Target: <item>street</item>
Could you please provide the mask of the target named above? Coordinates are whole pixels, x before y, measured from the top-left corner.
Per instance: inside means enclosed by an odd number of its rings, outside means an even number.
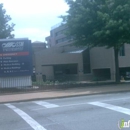
[[[54,99],[46,100],[40,100],[24,102],[23,102],[0,104],[0,130],[119,130],[118,126],[120,128],[123,118],[126,123],[130,120],[130,92],[125,92],[127,93],[105,94],[97,95],[83,96],[67,98]],[[130,128],[124,128],[126,129],[130,129]]]

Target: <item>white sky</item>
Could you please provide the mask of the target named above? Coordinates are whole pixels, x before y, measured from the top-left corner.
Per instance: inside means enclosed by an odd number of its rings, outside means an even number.
[[[52,26],[61,22],[62,20],[63,19],[57,17],[66,13],[65,12],[68,10],[68,7],[64,0],[0,0],[0,3],[3,3],[4,5],[4,9],[6,9],[8,15],[10,15],[14,24],[16,24],[14,29],[16,30],[12,33],[14,33],[16,38],[28,37],[30,40],[35,41],[45,41],[45,37],[49,36],[50,32]]]

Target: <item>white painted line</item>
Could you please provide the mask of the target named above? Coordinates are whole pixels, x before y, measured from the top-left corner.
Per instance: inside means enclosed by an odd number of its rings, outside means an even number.
[[[87,103],[89,104],[101,107],[109,109],[115,111],[120,112],[125,114],[130,115],[130,109],[125,108],[113,105],[99,102],[89,102],[91,103]]]
[[[52,106],[49,107],[48,105],[48,108],[58,108],[56,107],[60,108],[61,107],[69,107],[73,106],[84,105],[88,104],[88,102],[83,102],[85,103],[71,104],[59,106],[57,104],[55,107],[54,103]],[[47,102],[37,101],[35,101],[36,104],[46,107],[46,108],[35,108],[31,110],[33,111],[42,110],[47,108],[46,106],[44,105],[48,103]],[[101,102],[113,101],[122,100],[130,99],[130,97],[126,98],[121,98],[115,99],[105,100],[101,100]],[[54,106],[53,107],[53,105],[54,105]]]
[[[41,101],[36,101],[32,102],[35,103],[41,106],[48,108],[54,108],[59,107],[59,105],[53,104],[47,102]]]
[[[130,97],[126,97],[128,98],[121,98],[113,99],[105,100],[101,100],[101,102],[107,102],[112,101],[123,100],[130,99]]]
[[[83,103],[75,104],[64,105],[56,107],[55,108],[68,107],[74,106],[85,105],[89,103],[87,102]],[[32,111],[34,111],[46,109],[47,108],[35,108],[37,109],[32,109]],[[53,108],[54,108],[54,107],[53,106]]]
[[[42,110],[48,108],[55,108],[59,107],[57,108],[64,107],[69,107],[73,106],[84,105],[89,104],[89,102],[80,103],[76,104],[71,104],[59,106],[57,104],[55,107],[55,104],[50,105],[51,104],[47,103],[48,102],[36,101],[32,103],[35,103],[42,106],[47,107],[45,108],[35,108],[31,110],[33,111]],[[130,99],[130,97],[126,97],[128,98],[121,98],[113,99],[105,100],[101,100],[101,102],[114,101],[123,100]],[[48,106],[47,104],[48,104],[49,104]]]
[[[23,111],[18,108],[17,108],[14,106],[10,104],[4,104],[15,112],[23,119],[35,130],[47,130],[37,122],[31,117]]]

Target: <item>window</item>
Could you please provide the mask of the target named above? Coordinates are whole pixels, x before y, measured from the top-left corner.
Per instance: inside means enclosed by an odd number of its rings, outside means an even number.
[[[66,37],[56,40],[56,44],[66,42],[68,42],[74,39],[71,37]]]
[[[58,65],[54,65],[54,74],[56,75],[60,75],[67,74],[65,75],[77,74],[78,73],[77,69],[78,71],[78,65],[76,64],[60,64]]]
[[[66,29],[62,29],[64,30],[61,30],[55,33],[55,36],[58,36],[65,33]]]
[[[119,55],[121,56],[125,56],[125,49],[124,44],[121,48],[120,46]]]
[[[62,38],[57,40],[56,41],[57,44],[62,42]]]

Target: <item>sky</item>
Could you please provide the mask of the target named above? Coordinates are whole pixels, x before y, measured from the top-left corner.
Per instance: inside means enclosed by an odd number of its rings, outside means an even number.
[[[57,18],[61,15],[65,15],[67,10],[69,9],[67,3],[66,5],[65,0],[0,0],[0,3],[3,3],[4,7],[5,10],[6,8],[6,13],[11,16],[12,20],[10,21],[15,24],[16,24],[14,28],[16,30],[12,33],[15,34],[15,38],[27,38],[27,37],[34,42],[35,41],[40,41],[44,42],[45,41],[45,37],[49,36],[50,34],[51,27],[63,21],[62,20],[61,18]]]

